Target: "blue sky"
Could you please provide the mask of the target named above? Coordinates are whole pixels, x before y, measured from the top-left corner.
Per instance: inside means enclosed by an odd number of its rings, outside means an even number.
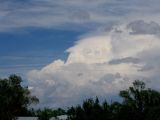
[[[160,6],[160,0],[0,0],[0,77],[6,77],[11,74],[17,74],[22,76],[29,88],[40,100],[39,107],[45,107],[49,106],[56,107],[64,107],[79,103],[84,99],[90,97],[98,96],[103,99],[107,97],[108,100],[112,99],[116,99],[117,92],[122,89],[127,88],[136,78],[144,81],[154,88],[159,90],[160,66],[160,57],[159,53],[160,49]]]
[[[50,29],[38,28],[32,28],[28,29],[22,29],[22,33],[21,29],[15,32],[9,33],[6,32],[0,33],[0,65],[2,70],[1,75],[6,75],[18,73],[18,74],[23,75],[24,71],[32,69],[33,67],[37,67],[40,68],[58,58],[65,59],[66,59],[67,54],[65,51],[68,47],[72,46],[75,40],[77,40],[77,36],[81,35],[83,31],[63,30]],[[10,69],[10,68],[15,68],[11,70]]]

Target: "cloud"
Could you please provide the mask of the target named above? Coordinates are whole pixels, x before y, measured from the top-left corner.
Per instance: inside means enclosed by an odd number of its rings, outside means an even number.
[[[102,98],[112,99],[118,92],[120,90],[127,88],[131,84],[133,80],[138,79],[145,80],[143,81],[147,82],[153,78],[153,76],[159,76],[159,67],[160,63],[156,60],[159,59],[160,42],[158,37],[154,35],[148,34],[136,34],[132,35],[125,25],[115,27],[112,31],[98,35],[92,35],[90,34],[80,38],[80,40],[75,43],[75,45],[66,50],[69,53],[68,58],[66,61],[60,59],[54,61],[50,64],[39,70],[33,70],[29,72],[27,76],[28,78],[29,87],[36,96],[40,98],[40,107],[48,106],[49,107],[67,107],[72,105],[77,104],[81,101],[89,97],[98,96]],[[158,80],[155,80],[153,85],[156,89]],[[122,32],[117,32],[117,30],[120,31]]]
[[[110,38],[106,36],[97,36],[89,38],[88,38],[81,40],[76,43],[78,45],[73,46],[66,51],[70,53],[67,61],[67,64],[79,62],[82,63],[102,63],[106,62],[111,59],[112,56],[110,55],[112,54],[111,51],[112,48],[111,43]]]
[[[127,28],[130,29],[131,29],[131,34],[160,34],[160,25],[157,23],[152,21],[149,23],[147,23],[142,20],[139,20],[132,22],[127,25]]]
[[[74,22],[83,22],[81,23],[86,22],[90,20],[90,14],[88,12],[84,11],[75,11],[69,16],[70,20],[72,20]]]
[[[115,64],[128,63],[134,63],[135,64],[140,62],[141,61],[137,58],[130,57],[126,57],[126,58],[117,59],[109,61],[109,64]]]
[[[119,1],[115,0],[98,0],[100,1],[94,0],[77,0],[79,1],[71,0],[60,0],[56,1],[50,0],[25,0],[21,1],[17,0],[2,0],[0,6],[0,32],[4,32],[13,31],[16,29],[32,27],[50,28],[63,29],[77,29],[77,26],[84,26],[85,30],[89,28],[93,30],[97,29],[97,28],[110,25],[111,23],[118,24],[127,20],[130,19],[134,20],[137,17],[146,19],[145,18],[145,16],[151,17],[147,15],[149,14],[153,16],[150,18],[156,18],[158,22],[158,18],[160,9],[158,5],[159,5],[159,1],[157,0],[148,0],[147,2],[144,0],[140,0],[142,1],[136,0],[132,1],[128,0]]]

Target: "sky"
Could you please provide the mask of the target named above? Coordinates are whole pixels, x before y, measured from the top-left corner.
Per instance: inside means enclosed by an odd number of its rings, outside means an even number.
[[[155,89],[160,90],[159,86],[160,82],[159,78],[160,64],[159,60],[160,56],[159,52],[160,50],[160,1],[158,0],[22,0],[0,0],[0,77],[7,77],[11,74],[16,74],[22,76],[24,82],[32,92],[32,94],[37,96],[40,100],[38,107],[68,107],[72,105],[79,104],[86,98],[98,96],[100,99],[115,100],[119,99],[118,94],[119,90],[126,89],[134,80],[138,79],[147,83],[147,85]]]

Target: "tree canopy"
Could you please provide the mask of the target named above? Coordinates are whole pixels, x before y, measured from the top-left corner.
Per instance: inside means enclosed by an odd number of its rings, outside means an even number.
[[[36,113],[39,119],[40,120],[50,120],[50,118],[55,117],[56,119],[57,116],[64,115],[66,114],[65,110],[64,110],[61,108],[56,109],[54,110],[50,108],[44,108],[43,110],[39,109],[39,111],[38,109]]]
[[[68,111],[68,115],[69,115],[68,119],[71,120],[160,120],[160,92],[157,91],[146,87],[144,82],[137,80],[133,82],[133,86],[129,87],[128,89],[120,91],[119,95],[123,100],[123,102],[122,103],[118,102],[114,102],[110,104],[109,104],[106,102],[100,104],[98,98],[95,99],[97,100],[89,99],[83,102],[83,105],[79,105],[75,107],[71,107]]]
[[[36,96],[32,96],[30,90],[29,91],[28,87],[23,87],[21,84],[22,80],[21,77],[20,77],[16,75],[12,75],[8,78],[0,79],[0,118],[3,118],[3,120],[11,120],[16,118],[16,116],[22,116],[27,114],[31,114],[30,113],[27,107],[33,103],[38,103],[39,100],[38,99]]]
[[[22,80],[20,76],[15,75],[11,75],[10,77],[2,79],[0,79],[0,117],[4,120],[12,120],[16,119],[17,116],[29,116],[33,115],[38,117],[39,119],[40,120],[48,120],[52,117],[58,117],[56,116],[67,114],[68,116],[68,120],[160,120],[160,92],[152,89],[150,88],[146,88],[146,86],[144,82],[137,80],[133,82],[132,86],[131,86],[127,89],[123,90],[119,92],[119,96],[122,98],[122,102],[116,102],[108,103],[107,101],[101,102],[99,101],[98,97],[94,99],[88,99],[84,101],[82,105],[79,105],[71,107],[66,111],[60,108],[58,109],[54,109],[48,108],[40,109],[36,111],[34,109],[28,110],[29,106],[33,103],[38,103],[39,101],[37,97],[31,95],[31,91],[28,88],[21,85]]]

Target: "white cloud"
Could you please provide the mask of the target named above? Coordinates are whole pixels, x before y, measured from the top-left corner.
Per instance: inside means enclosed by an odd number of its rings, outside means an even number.
[[[86,98],[96,96],[105,97],[108,95],[113,96],[120,90],[125,88],[129,86],[133,80],[138,79],[142,79],[147,81],[153,78],[153,76],[159,76],[158,72],[159,68],[160,63],[156,59],[160,58],[158,51],[160,50],[160,43],[159,38],[155,35],[146,34],[144,35],[139,34],[133,35],[127,30],[125,25],[119,27],[115,27],[111,32],[101,34],[101,35],[90,35],[86,37],[80,39],[74,46],[69,48],[66,52],[69,52],[68,59],[65,61],[61,60],[57,60],[50,64],[40,70],[33,70],[28,73],[28,80],[30,88],[32,88],[33,93],[37,95],[40,99],[40,103],[41,107],[48,106],[52,107],[63,106],[69,106],[78,103],[82,100]],[[155,80],[154,82],[154,86],[158,86],[155,84],[159,81]],[[110,64],[114,61],[116,61],[116,64]]]
[[[104,63],[110,60],[111,60],[112,56],[111,49],[112,49],[111,42],[110,38],[106,36],[96,36],[94,37],[88,38],[78,41],[75,46],[71,47],[66,51],[70,53],[67,61],[67,64],[74,63],[79,63],[77,62],[84,63],[90,63],[88,64],[97,63]]]

